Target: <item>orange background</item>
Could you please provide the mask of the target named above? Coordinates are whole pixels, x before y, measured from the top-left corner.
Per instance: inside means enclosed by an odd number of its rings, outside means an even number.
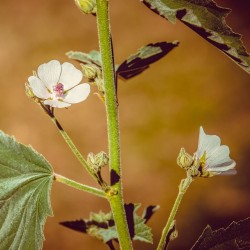
[[[208,223],[215,229],[227,225],[233,220],[239,220],[249,216],[249,205],[250,119],[250,76],[214,47],[179,22],[173,25],[148,10],[140,1],[130,0],[111,1],[111,19],[116,63],[120,63],[128,56],[142,46],[151,42],[180,40],[180,46],[141,75],[126,82],[119,81],[119,98],[122,160],[125,201],[140,203],[144,206],[151,204],[158,204],[162,207],[148,223],[153,229],[155,246],[135,242],[136,249],[154,249],[157,243],[177,193],[177,186],[185,174],[175,163],[180,148],[184,147],[191,155],[197,148],[199,125],[203,126],[206,133],[220,135],[223,144],[229,145],[231,150],[231,158],[237,162],[238,175],[227,177],[222,176],[206,179],[199,179],[193,183],[185,197],[176,218],[179,238],[171,243],[171,249],[189,249]],[[21,143],[30,144],[47,158],[54,168],[56,172],[86,184],[94,185],[92,180],[81,167],[65,144],[53,124],[37,105],[25,96],[24,84],[32,73],[39,65],[52,59],[63,61],[69,61],[64,54],[71,49],[87,52],[98,47],[95,17],[82,15],[74,5],[74,1],[58,0],[51,1],[25,0],[19,2],[12,0],[0,0],[0,87],[1,91],[0,106],[0,128],[7,133],[15,136]],[[57,222],[83,218],[87,218],[91,211],[109,211],[108,203],[103,200],[70,188],[55,182],[52,191],[52,205],[55,217],[48,218],[46,223],[44,249],[78,250],[83,249],[108,249],[102,243],[95,239],[60,226]],[[86,102],[56,112],[59,120],[84,155],[92,152],[107,151],[106,119],[103,105],[94,94],[94,87],[92,93]],[[249,12],[250,8],[248,1],[221,1],[217,2],[234,10],[227,19],[234,30],[242,34],[245,46],[250,50]]]

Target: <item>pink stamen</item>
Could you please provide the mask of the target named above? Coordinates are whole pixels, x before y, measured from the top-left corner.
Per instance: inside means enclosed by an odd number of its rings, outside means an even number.
[[[64,93],[64,87],[62,83],[60,83],[56,84],[53,88],[54,94],[55,92],[56,97],[62,97]]]

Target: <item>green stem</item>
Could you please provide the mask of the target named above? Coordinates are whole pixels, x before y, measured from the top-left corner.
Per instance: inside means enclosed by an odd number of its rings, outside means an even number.
[[[63,138],[68,145],[71,150],[81,164],[94,179],[98,182],[98,180],[94,174],[91,168],[88,164],[87,162],[82,155],[73,142],[54,115],[53,109],[51,109],[40,103],[40,107],[44,110],[47,115],[49,115],[52,121],[58,129]]]
[[[111,189],[116,192],[111,192],[109,200],[115,222],[121,249],[126,250],[132,249],[132,245],[129,233],[125,214],[122,190],[120,162],[120,147],[119,136],[118,113],[114,72],[113,54],[112,51],[110,28],[108,6],[108,0],[97,0],[97,22],[99,39],[99,43],[102,60],[102,66],[104,82],[105,102],[107,117],[108,136],[109,148],[109,152],[111,180]],[[113,176],[116,176],[116,182],[113,181]]]
[[[65,184],[76,189],[84,191],[95,195],[103,198],[107,198],[106,193],[103,191],[99,189],[92,187],[76,182],[61,175],[54,173],[54,180],[61,183]]]
[[[192,182],[193,180],[193,178],[188,176],[187,178],[182,180],[179,187],[179,192],[173,206],[167,222],[162,232],[162,235],[158,245],[157,250],[161,250],[166,249],[166,243],[167,237],[170,231],[173,227],[173,223],[180,204],[183,197],[188,188]]]
[[[62,127],[58,121],[55,117],[51,117],[51,118],[53,122],[59,130],[60,133],[74,154],[81,164],[85,167],[88,172],[92,175],[91,169],[88,165],[86,161],[75,145],[71,139],[68,135],[67,133]]]

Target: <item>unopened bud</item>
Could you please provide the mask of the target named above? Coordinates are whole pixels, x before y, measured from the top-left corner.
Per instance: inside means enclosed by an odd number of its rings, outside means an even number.
[[[109,160],[109,159],[106,153],[102,151],[100,152],[99,153],[95,155],[94,153],[89,153],[87,158],[87,162],[95,171],[99,171],[101,167],[103,167],[108,164]]]
[[[75,2],[77,6],[83,13],[88,14],[95,14],[96,12],[96,0],[75,0]]]
[[[180,152],[177,158],[177,163],[180,167],[185,169],[185,170],[189,169],[192,165],[193,161],[193,157],[189,154],[186,152],[184,148],[181,148]]]
[[[96,65],[92,64],[81,64],[82,70],[83,73],[85,77],[86,77],[91,81],[95,80],[95,78],[97,78],[100,74],[101,71],[100,70]]]

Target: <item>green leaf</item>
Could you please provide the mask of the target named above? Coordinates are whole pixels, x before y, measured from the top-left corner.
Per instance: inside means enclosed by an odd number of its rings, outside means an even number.
[[[90,219],[71,221],[60,222],[60,224],[76,231],[88,234],[104,241],[108,246],[112,245],[112,241],[118,241],[118,236],[112,214],[111,212],[107,213],[100,212],[98,213],[90,213]],[[129,231],[131,239],[135,240],[139,240],[148,243],[153,243],[152,233],[151,232],[151,228],[145,224],[151,217],[160,206],[150,206],[146,207],[141,217],[136,212],[140,206],[139,204],[134,204],[130,203],[125,205],[126,216],[128,224]]]
[[[17,249],[22,250],[32,249],[36,250],[42,248],[44,238],[43,231],[44,226],[47,216],[52,216],[52,211],[50,203],[50,191],[53,178],[53,172],[51,166],[42,156],[29,146],[26,146],[18,142],[13,138],[0,131],[0,217],[0,249]]]
[[[224,53],[247,72],[250,73],[250,58],[241,40],[241,35],[234,33],[230,27],[226,23],[225,18],[231,10],[217,6],[215,2],[211,0],[142,0],[144,4],[156,13],[173,23],[178,19]]]
[[[111,240],[117,240],[118,236],[116,230],[112,214],[111,212],[107,213],[103,213],[101,210],[99,213],[91,213],[89,219],[81,220],[60,222],[60,224],[76,231],[89,234],[89,235],[97,238],[102,240],[106,243],[110,241]]]
[[[137,215],[136,212],[140,206],[141,205],[137,205],[139,204],[135,205],[134,214],[134,230],[135,234],[133,238],[133,240],[137,240],[152,244],[153,243],[153,239],[151,231],[151,228],[145,224],[146,221],[147,220]]]
[[[140,48],[135,54],[130,55],[130,57],[117,67],[116,72],[119,76],[126,80],[138,75],[144,71],[144,70],[148,69],[151,64],[159,60],[169,53],[171,50],[178,46],[179,42],[175,41],[171,43],[165,42],[160,42],[152,44],[152,43],[149,44]]]
[[[101,55],[99,51],[93,50],[88,53],[81,52],[77,51],[70,51],[65,54],[71,59],[73,59],[78,61],[84,64],[94,64],[99,67],[101,68],[102,63],[101,60]]]
[[[209,225],[205,228],[202,234],[192,248],[192,250],[205,250],[209,249],[213,250],[226,249],[234,250],[243,249],[246,247],[250,247],[250,218],[246,218],[246,219],[236,222],[232,222],[226,229],[223,228],[213,231]]]

